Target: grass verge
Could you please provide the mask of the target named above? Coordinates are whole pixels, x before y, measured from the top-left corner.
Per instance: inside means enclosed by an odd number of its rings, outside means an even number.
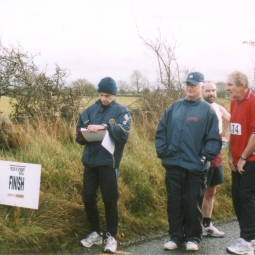
[[[61,121],[51,124],[38,121],[35,125],[27,124],[13,127],[16,141],[14,149],[0,150],[1,159],[5,160],[41,164],[42,168],[39,209],[35,210],[22,208],[18,216],[20,221],[18,226],[14,225],[15,218],[14,214],[15,208],[10,206],[0,205],[0,254],[39,254],[66,253],[82,250],[78,245],[79,240],[89,233],[89,227],[85,214],[81,196],[82,190],[82,183],[83,167],[81,163],[81,157],[83,146],[76,144],[74,140],[75,126]],[[119,241],[127,241],[145,235],[167,232],[168,225],[166,211],[166,193],[164,181],[165,171],[156,155],[153,138],[148,139],[148,133],[141,129],[133,123],[132,131],[125,149],[119,172],[119,216],[118,237]],[[219,186],[214,208],[213,219],[222,219],[234,216],[231,198],[231,180],[230,171],[227,166],[227,147],[223,151],[225,175],[225,183]],[[102,231],[105,231],[104,206],[100,195],[98,199]]]

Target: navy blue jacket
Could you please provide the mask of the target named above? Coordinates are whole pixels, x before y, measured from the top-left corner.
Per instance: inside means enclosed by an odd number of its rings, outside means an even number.
[[[210,161],[217,156],[221,149],[222,142],[219,133],[217,116],[213,108],[204,100],[201,97],[196,100],[188,100],[185,98],[181,100],[174,102],[171,107],[166,110],[159,123],[156,133],[155,143],[157,156],[162,159],[162,164],[164,167],[173,166],[178,166],[186,169],[195,174],[205,174],[209,167],[209,164],[203,165],[201,161],[201,156],[205,156]]]
[[[128,138],[131,122],[131,118],[129,109],[121,105],[114,100],[113,102],[108,105],[103,105],[99,99],[94,104],[88,107],[79,117],[77,124],[77,131],[81,128],[87,128],[88,125],[93,124],[98,125],[107,124],[107,129],[111,137],[115,142],[115,148],[114,155],[111,155],[101,144],[101,142],[92,142],[86,143],[82,141],[80,137],[76,133],[76,142],[80,144],[85,146],[82,157],[82,163],[91,167],[104,166],[108,166],[118,168],[121,160],[125,144]]]

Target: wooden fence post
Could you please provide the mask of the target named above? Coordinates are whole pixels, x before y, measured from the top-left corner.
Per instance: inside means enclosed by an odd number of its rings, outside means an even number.
[[[20,215],[20,207],[15,207],[14,217],[15,219],[14,218],[14,223],[15,227],[19,225]]]

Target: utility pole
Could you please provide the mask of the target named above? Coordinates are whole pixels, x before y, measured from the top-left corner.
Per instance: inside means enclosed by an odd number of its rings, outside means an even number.
[[[251,40],[249,41],[243,41],[243,44],[247,44],[251,46],[252,47],[254,47],[255,46],[255,42]],[[253,87],[255,87],[255,64],[254,66],[254,76],[253,83]]]

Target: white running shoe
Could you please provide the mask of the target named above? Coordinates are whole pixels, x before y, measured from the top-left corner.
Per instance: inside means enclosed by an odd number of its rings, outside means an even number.
[[[199,250],[198,244],[194,242],[190,241],[189,240],[186,244],[186,250],[189,251],[195,251]]]
[[[110,235],[111,234],[107,232],[106,234],[107,238],[107,239],[104,240],[104,242],[106,245],[104,249],[104,252],[109,253],[115,253],[117,249],[117,242],[115,238]]]
[[[103,240],[101,236],[96,232],[93,232],[89,234],[86,238],[81,240],[80,242],[83,246],[88,248],[95,244],[96,245],[100,245],[102,244],[102,240]]]
[[[225,233],[226,232],[219,231],[216,227],[215,228],[211,222],[209,227],[203,227],[203,231],[202,236],[206,236],[219,237],[224,237]]]
[[[178,248],[179,248],[176,243],[170,240],[171,241],[166,242],[164,245],[164,249],[173,250],[177,249]]]
[[[246,242],[244,239],[240,238],[239,238],[235,243],[228,247],[227,248],[227,252],[234,254],[249,255],[254,255],[254,250],[252,246],[251,242]]]

